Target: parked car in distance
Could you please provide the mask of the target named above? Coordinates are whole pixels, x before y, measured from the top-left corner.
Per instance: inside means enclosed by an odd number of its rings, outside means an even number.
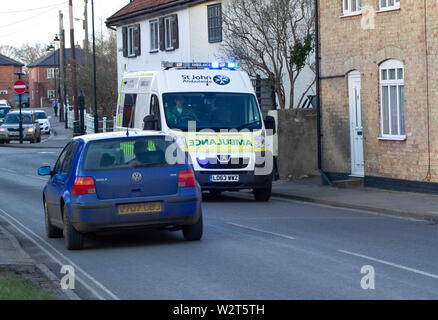
[[[20,123],[20,115],[19,111],[10,111],[4,119],[3,123],[0,128],[0,143],[8,143],[13,140],[19,140],[20,136],[19,121]],[[31,111],[22,111],[23,141],[29,141],[32,143],[41,142],[41,135],[40,126],[35,114]]]
[[[50,134],[51,129],[50,120],[49,122],[50,116],[47,116],[46,112],[43,110],[33,110],[33,111],[36,115],[38,121],[40,125],[41,131],[43,133]]]
[[[82,249],[84,244],[84,235],[88,233],[122,230],[151,229],[182,230],[185,240],[201,240],[203,228],[201,201],[201,190],[185,154],[181,151],[173,138],[163,133],[148,131],[139,131],[135,133],[115,132],[75,137],[62,151],[53,169],[47,166],[39,169],[37,174],[49,176],[49,180],[43,190],[43,202],[45,218],[46,233],[49,238],[63,237],[68,250]],[[171,159],[179,159],[179,162],[169,161]]]
[[[0,126],[3,123],[4,119],[5,118],[7,113],[11,110],[11,107],[9,106],[4,105],[0,105]]]
[[[7,106],[11,107],[8,101],[4,99],[1,99],[0,102],[0,107],[7,107]]]

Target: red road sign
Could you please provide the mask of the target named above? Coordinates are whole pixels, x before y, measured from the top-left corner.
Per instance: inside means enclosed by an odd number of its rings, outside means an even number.
[[[25,82],[21,80],[17,80],[14,84],[14,89],[16,93],[21,94],[25,92],[26,90],[26,84]]]

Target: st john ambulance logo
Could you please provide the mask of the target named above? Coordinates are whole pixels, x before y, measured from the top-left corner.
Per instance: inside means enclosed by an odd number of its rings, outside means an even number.
[[[222,75],[216,75],[213,79],[214,82],[219,85],[226,85],[230,83],[230,78],[226,76]]]

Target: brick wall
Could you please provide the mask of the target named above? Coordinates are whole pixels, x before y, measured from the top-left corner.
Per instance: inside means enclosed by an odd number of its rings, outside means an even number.
[[[29,85],[30,107],[35,108],[44,107],[41,103],[41,97],[43,100],[48,97],[48,90],[53,89],[54,86],[53,79],[47,79],[47,68],[43,67],[35,67],[29,69]]]
[[[365,175],[372,176],[422,181],[429,176],[433,182],[438,182],[438,112],[437,107],[438,93],[435,89],[438,83],[438,6],[436,0],[427,0],[427,36],[429,52],[429,68],[426,64],[425,15],[423,1],[415,0],[402,0],[400,10],[376,13],[379,3],[375,0],[362,0],[362,8],[372,5],[375,16],[375,28],[364,30],[361,24],[364,15],[342,17],[342,0],[321,0],[320,7],[321,77],[345,76],[321,80],[322,125],[323,135],[323,169],[329,172],[351,173],[348,85],[348,71],[359,70],[361,74],[361,90],[364,143]],[[405,109],[406,141],[385,141],[379,140],[381,130],[380,126],[379,65],[387,59],[396,59],[404,62],[405,74]],[[429,175],[428,127],[430,127],[430,138],[431,170]],[[427,69],[429,73],[429,113],[427,106]]]
[[[13,100],[14,92],[13,85],[16,80],[18,80],[18,77],[13,73],[18,72],[19,72],[23,69],[21,67],[11,66],[0,66],[0,91],[6,90],[9,93],[5,94],[0,94],[0,100],[5,99],[9,101],[10,105],[14,106],[15,108],[14,98]]]

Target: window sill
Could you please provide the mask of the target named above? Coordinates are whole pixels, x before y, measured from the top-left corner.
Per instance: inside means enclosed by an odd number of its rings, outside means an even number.
[[[406,136],[389,136],[387,137],[379,137],[378,140],[385,141],[405,141],[407,140]]]
[[[380,13],[394,11],[399,11],[400,9],[400,7],[391,7],[389,8],[384,8],[376,11],[376,13]]]
[[[149,51],[150,54],[159,53],[159,50],[157,49],[155,50],[153,50]]]
[[[341,16],[339,17],[341,18],[345,18],[349,17],[358,16],[362,15],[362,13],[363,12],[360,11],[356,12],[344,14]]]

